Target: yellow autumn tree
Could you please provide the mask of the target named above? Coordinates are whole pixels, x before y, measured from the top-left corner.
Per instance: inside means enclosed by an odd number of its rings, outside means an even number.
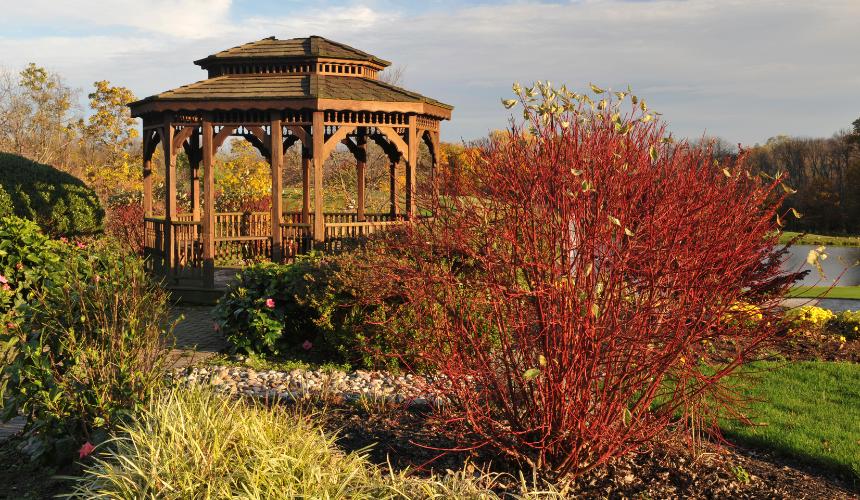
[[[271,170],[268,163],[249,142],[241,139],[233,139],[231,143],[230,156],[221,163],[221,173],[218,177],[218,189],[226,193],[240,193],[252,196],[261,196],[269,193],[271,189]]]
[[[98,81],[94,83],[95,91],[89,94],[90,106],[94,113],[85,125],[82,119],[78,126],[81,132],[80,147],[84,158],[86,174],[92,186],[101,193],[122,189],[140,189],[142,172],[140,166],[140,152],[134,140],[139,136],[137,129],[137,120],[131,117],[127,104],[136,99],[133,93],[125,87],[111,87],[109,81]]]

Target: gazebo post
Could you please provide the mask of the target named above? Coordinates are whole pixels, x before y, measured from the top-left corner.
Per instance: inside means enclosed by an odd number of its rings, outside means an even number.
[[[325,136],[324,117],[324,111],[313,111],[312,132],[312,150],[314,169],[314,236],[315,247],[321,248],[324,243],[325,237],[325,228],[323,208],[323,173]]]
[[[205,112],[202,124],[202,157],[204,173],[203,204],[204,211],[203,218],[203,279],[205,288],[214,288],[214,255],[215,251],[214,232],[215,219],[214,214],[214,204],[215,198],[213,158],[213,129],[210,114]]]
[[[366,135],[366,130],[363,126],[357,129],[356,143],[357,151],[356,157],[357,173],[357,222],[363,222],[366,220],[365,213],[365,199],[366,177],[366,146],[367,142]]]
[[[176,174],[176,157],[173,146],[174,133],[174,129],[171,123],[173,117],[169,114],[165,114],[165,124],[162,128],[161,137],[161,142],[165,157],[165,173],[166,195],[164,231],[164,253],[166,272],[166,278],[169,283],[173,281],[173,263],[175,241],[172,224],[176,217],[176,190],[175,186]]]
[[[310,152],[311,144],[302,144],[301,150],[302,154],[302,185],[303,193],[302,198],[303,202],[302,209],[302,217],[301,222],[307,225],[310,221],[309,213],[310,211],[310,171],[311,157]]]
[[[152,157],[151,148],[152,139],[151,131],[145,130],[142,141],[143,157],[143,211],[145,217],[152,217],[152,168],[151,161]]]
[[[405,196],[406,200],[406,212],[409,220],[414,220],[417,211],[415,204],[415,196],[417,168],[417,157],[419,140],[418,131],[417,116],[413,114],[408,117],[409,124],[407,131],[408,158],[406,168],[406,192]]]
[[[200,221],[200,203],[199,199],[200,195],[199,184],[199,169],[201,157],[200,156],[200,139],[201,133],[198,127],[190,138],[192,147],[196,152],[193,158],[189,158],[191,179],[192,217],[193,221]]]
[[[396,220],[398,215],[397,204],[397,199],[398,195],[397,184],[398,163],[390,159],[390,214],[391,220]]]
[[[280,224],[283,211],[282,205],[283,185],[282,165],[283,154],[282,121],[280,119],[271,121],[270,130],[270,153],[272,186],[271,191],[271,220],[272,242],[272,261],[279,264],[283,262],[283,236]]]

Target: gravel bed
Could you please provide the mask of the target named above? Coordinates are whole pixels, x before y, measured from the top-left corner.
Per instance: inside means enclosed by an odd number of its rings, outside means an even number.
[[[258,371],[248,368],[221,366],[181,368],[166,372],[167,381],[182,386],[196,384],[206,384],[232,395],[263,398],[270,401],[283,400],[289,402],[317,396],[339,397],[347,401],[353,401],[362,397],[399,403],[422,405],[435,403],[438,399],[426,392],[426,387],[434,381],[434,377],[445,377],[441,375],[434,376],[394,375],[385,371],[370,371],[360,370],[350,373],[339,371],[322,372],[297,369],[286,372],[272,370]]]

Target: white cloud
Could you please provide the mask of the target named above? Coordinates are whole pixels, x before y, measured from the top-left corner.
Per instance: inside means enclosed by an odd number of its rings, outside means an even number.
[[[135,0],[110,0],[40,1],[15,1],[4,7],[0,16],[7,22],[11,20],[30,22],[35,18],[40,23],[57,26],[66,29],[83,26],[108,27],[127,27],[146,32],[153,32],[179,38],[189,38],[193,39],[214,36],[226,30],[230,30],[229,15],[232,0],[148,0],[144,2]]]
[[[281,15],[237,18],[229,0],[154,0],[145,4],[128,1],[105,3],[87,0],[73,4],[16,4],[0,14],[1,21],[38,19],[67,17],[107,28],[130,28],[129,35],[117,34],[79,38],[40,38],[18,41],[0,37],[0,53],[7,63],[30,62],[52,67],[87,85],[100,78],[123,83],[141,97],[196,81],[205,76],[191,62],[206,55],[273,34],[281,38],[321,35],[407,66],[406,79],[410,88],[456,106],[453,121],[443,126],[443,139],[477,138],[489,130],[502,127],[510,113],[502,108],[498,98],[510,95],[510,82],[527,83],[539,78],[585,90],[589,82],[614,88],[630,86],[666,117],[678,135],[720,134],[733,141],[760,142],[775,134],[826,135],[860,117],[860,71],[855,50],[860,44],[860,3],[855,0],[758,0],[754,1],[704,0],[633,2],[610,0],[564,4],[516,3],[431,11],[416,15],[365,5],[326,8],[297,2],[278,4]]]

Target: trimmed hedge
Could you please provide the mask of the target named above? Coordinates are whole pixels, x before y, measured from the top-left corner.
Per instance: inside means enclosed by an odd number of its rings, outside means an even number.
[[[17,155],[0,152],[0,217],[12,215],[33,221],[40,225],[45,233],[54,236],[75,236],[93,234],[103,231],[103,224],[105,212],[96,193],[78,178],[48,165],[37,163]]]

